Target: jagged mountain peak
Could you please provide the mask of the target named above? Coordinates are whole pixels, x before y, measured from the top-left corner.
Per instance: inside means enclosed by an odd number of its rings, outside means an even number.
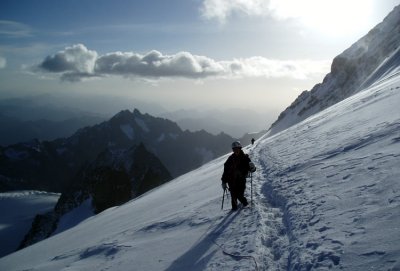
[[[133,116],[132,112],[131,112],[127,109],[123,110],[122,110],[111,118],[112,119],[120,119],[129,118]]]
[[[139,109],[135,108],[133,111],[133,115],[138,116],[142,116],[142,114]],[[148,115],[147,113],[146,115]]]
[[[155,118],[153,117],[146,113],[147,114],[143,114],[136,108],[132,110],[134,111],[127,110],[129,109],[122,110],[115,115],[110,119],[110,121],[127,122],[129,122],[135,120],[135,118],[141,118],[145,117],[149,118]]]
[[[142,132],[158,131],[161,127],[162,130],[167,129],[171,132],[182,132],[181,128],[174,122],[170,120],[150,115],[147,113],[141,113],[136,107],[132,112],[128,110],[123,110],[118,113],[109,120],[110,121],[104,122],[113,125],[126,125],[122,129],[126,133],[127,131],[132,129],[135,130],[139,129]]]

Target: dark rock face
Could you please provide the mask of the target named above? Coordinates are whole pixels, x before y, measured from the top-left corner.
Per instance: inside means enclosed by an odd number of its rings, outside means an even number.
[[[25,236],[18,249],[18,250],[28,246],[45,239],[49,237],[51,234],[56,228],[57,223],[58,219],[54,213],[52,212],[48,212],[50,213],[36,215],[33,222],[32,221],[32,226],[30,230],[26,236]]]
[[[89,182],[91,186],[92,205],[95,213],[99,213],[108,208],[119,205],[123,204],[131,199],[131,184],[128,175],[123,171],[116,170],[109,167],[101,167],[95,169],[90,173],[90,177]]]

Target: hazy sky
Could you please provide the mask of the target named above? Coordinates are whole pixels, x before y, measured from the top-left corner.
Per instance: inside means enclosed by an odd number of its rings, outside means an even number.
[[[70,0],[66,1],[48,0],[1,0],[0,8],[0,97],[37,94],[45,92],[87,95],[117,95],[157,102],[169,109],[209,106],[221,108],[235,106],[260,110],[283,110],[304,90],[309,90],[329,72],[332,59],[364,35],[384,18],[396,5],[400,4],[400,0],[161,0],[154,1],[148,0]]]

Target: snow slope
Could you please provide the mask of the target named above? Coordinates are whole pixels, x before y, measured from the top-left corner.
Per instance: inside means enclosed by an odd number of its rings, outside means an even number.
[[[33,220],[36,215],[45,213],[52,210],[61,194],[50,193],[37,191],[16,191],[12,192],[0,193],[0,238],[1,242],[0,251],[0,258],[15,251],[18,247],[30,228]]]
[[[257,159],[265,170],[263,174],[264,184],[261,189],[272,204],[280,207],[284,210],[285,224],[290,238],[289,255],[289,270],[307,270],[311,267],[324,270],[332,265],[335,269],[354,270],[400,270],[400,134],[400,77],[388,79],[344,101],[271,138],[264,139],[256,150]]]
[[[221,211],[222,192],[220,185],[223,164],[227,156],[215,160],[194,171],[188,173],[124,205],[107,210],[82,222],[77,226],[27,248],[0,259],[0,270],[122,270],[363,270],[400,270],[400,167],[400,76],[392,76],[288,129],[270,137],[266,136],[256,142],[255,146],[246,148],[258,169],[253,178],[253,208],[248,207],[235,212],[229,212],[229,199],[225,199],[225,209]],[[246,193],[250,199],[250,182]]]

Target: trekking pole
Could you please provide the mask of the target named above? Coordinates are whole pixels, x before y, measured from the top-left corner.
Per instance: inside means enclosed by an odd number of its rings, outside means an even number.
[[[253,189],[252,180],[252,172],[250,172],[251,182],[251,209],[253,206],[253,192],[252,189],[253,191],[252,187]]]
[[[224,200],[225,193],[226,191],[226,187],[223,191],[223,196],[222,203],[221,210],[223,210]]]

